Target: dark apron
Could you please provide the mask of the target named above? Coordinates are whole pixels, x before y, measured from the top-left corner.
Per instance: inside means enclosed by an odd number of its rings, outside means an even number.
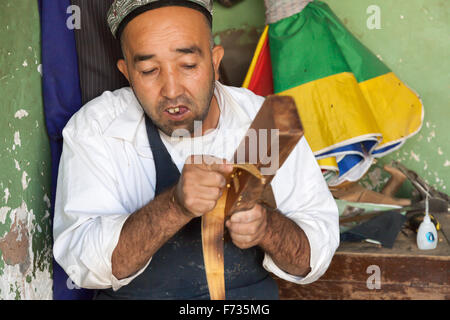
[[[112,289],[98,290],[95,299],[210,299],[207,282],[203,257],[201,233],[201,218],[194,218],[180,230],[154,254],[148,267],[127,285],[114,292]],[[275,300],[279,298],[277,284],[262,266],[264,252],[258,247],[241,250],[230,241],[225,241],[224,248],[226,299],[270,299]],[[170,155],[162,142],[157,129],[149,118],[145,115],[147,132],[154,159],[156,171],[156,184],[155,197],[179,181],[180,174]]]

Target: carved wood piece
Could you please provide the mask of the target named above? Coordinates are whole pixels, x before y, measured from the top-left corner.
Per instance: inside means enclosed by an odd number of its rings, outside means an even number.
[[[224,255],[223,248],[225,219],[235,212],[251,209],[257,202],[276,209],[276,202],[270,184],[277,170],[284,162],[295,146],[303,135],[303,130],[295,103],[292,97],[284,96],[272,96],[267,97],[234,155],[234,170],[227,178],[227,186],[213,211],[202,216],[202,240],[205,268],[211,300],[225,300],[224,261]],[[250,148],[252,132],[256,134],[256,148]],[[260,153],[260,147],[266,145],[266,152]],[[269,174],[263,174],[275,165],[272,161],[276,161],[274,170],[270,170]],[[266,135],[260,135],[261,130],[266,130]],[[251,163],[251,159],[256,159],[255,163]],[[256,155],[250,152],[256,150]],[[278,145],[272,143],[278,141]]]

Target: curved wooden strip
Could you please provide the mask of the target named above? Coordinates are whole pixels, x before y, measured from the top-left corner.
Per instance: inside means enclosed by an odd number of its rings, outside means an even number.
[[[224,258],[223,237],[224,233],[225,211],[225,206],[228,188],[224,188],[223,194],[217,203],[215,208],[211,211],[202,216],[202,243],[205,269],[211,300],[225,300]]]
[[[275,173],[268,175],[262,175],[260,171],[262,164],[259,158],[256,164],[251,164],[250,149],[245,137],[237,149],[233,158],[235,163],[233,172],[227,179],[227,187],[218,201],[214,210],[202,216],[202,244],[206,274],[211,300],[225,300],[224,261],[224,227],[225,217],[237,211],[250,209],[258,202],[271,206],[276,207],[276,202],[270,184]],[[271,129],[278,129],[277,134],[279,141],[278,150],[274,149],[278,166],[282,165],[303,134],[303,130],[294,99],[286,96],[268,96],[262,106],[248,130]],[[267,143],[267,150],[272,155],[272,148],[278,145],[272,146],[272,136],[268,141],[267,137],[260,140],[257,135],[257,146],[261,147],[261,143]],[[237,161],[243,154],[245,161]]]
[[[245,170],[260,180],[263,177],[259,171],[254,165],[250,164],[238,165],[234,164],[235,170],[226,181],[230,182],[227,185],[213,210],[202,216],[202,243],[205,269],[211,300],[225,300],[224,255],[224,226],[226,214],[226,204],[229,193],[228,191],[232,184],[236,185],[236,181],[233,182],[233,178],[239,179],[236,169]],[[269,201],[270,204],[275,201]],[[274,197],[270,190],[271,196]]]

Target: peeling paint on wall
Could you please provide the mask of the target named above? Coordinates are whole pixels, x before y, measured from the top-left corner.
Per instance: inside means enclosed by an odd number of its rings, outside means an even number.
[[[6,205],[8,202],[8,200],[10,196],[9,190],[10,189],[6,188],[4,190],[4,195],[3,199]]]
[[[22,203],[22,207],[12,210],[10,218],[14,220],[9,232],[0,240],[0,249],[2,252],[4,262],[8,265],[14,265],[18,264],[22,273],[26,273],[30,265],[30,257],[28,252],[29,248],[29,234],[28,227],[31,221],[27,218],[31,215],[27,210],[25,203]]]
[[[23,171],[21,182],[22,184],[22,189],[24,190],[28,188],[28,183],[29,185],[30,179],[28,177],[28,175],[26,171]]]
[[[41,75],[38,71],[40,64],[40,49],[39,18],[37,2],[29,2],[6,0],[0,2],[0,37],[2,41],[0,48],[0,103],[1,107],[0,128],[0,299],[52,299],[52,238],[49,209],[50,177],[50,149],[44,123],[41,82]]]
[[[7,299],[15,299],[20,297],[22,299],[51,299],[51,290],[36,291],[34,286],[38,283],[46,286],[43,288],[51,288],[52,284],[50,270],[38,272],[36,278],[36,272],[33,272],[32,263],[35,259],[33,250],[31,250],[31,245],[37,226],[33,210],[28,210],[26,203],[22,202],[21,206],[10,211],[9,217],[13,222],[9,231],[5,236],[0,239],[0,249],[5,265],[0,273],[0,291],[5,294],[2,298]],[[22,280],[20,281],[15,281],[15,291],[8,290],[11,283],[11,279]]]
[[[28,116],[28,112],[26,110],[22,109],[21,109],[17,111],[14,116],[15,118],[22,119],[23,117],[27,117]]]
[[[21,132],[16,131],[14,134],[14,144],[13,148],[15,148],[15,145],[18,145],[19,147],[21,146],[20,133]]]
[[[5,224],[6,218],[8,215],[8,213],[11,209],[12,208],[8,207],[4,206],[6,207],[1,207],[0,210],[0,222],[1,224]]]

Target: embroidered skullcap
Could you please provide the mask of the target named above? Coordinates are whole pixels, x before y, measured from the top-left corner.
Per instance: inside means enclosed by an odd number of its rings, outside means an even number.
[[[128,22],[138,15],[149,10],[167,6],[181,6],[195,9],[203,13],[208,20],[210,25],[212,25],[213,3],[213,0],[115,0],[112,4],[107,14],[107,23],[114,37],[119,39],[122,32]]]

